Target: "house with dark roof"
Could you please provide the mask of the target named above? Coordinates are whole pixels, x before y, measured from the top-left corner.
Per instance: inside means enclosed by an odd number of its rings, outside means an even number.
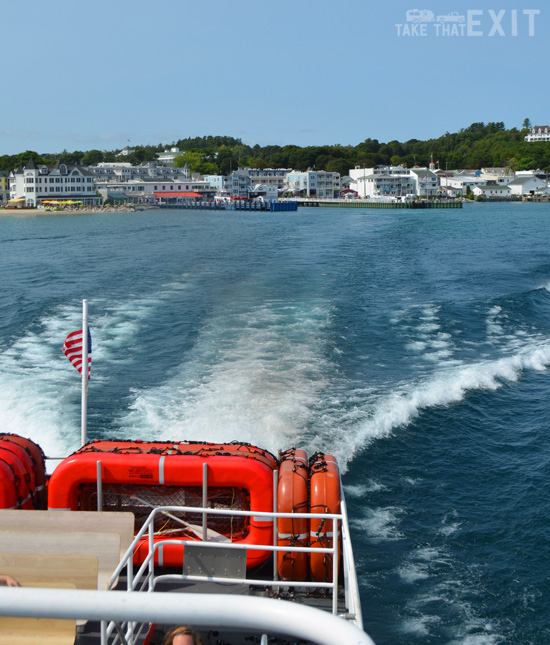
[[[53,167],[42,164],[36,165],[31,157],[25,166],[20,166],[9,174],[9,181],[10,199],[26,207],[51,206],[68,204],[89,206],[102,204],[102,197],[97,195],[93,174],[81,166],[65,164],[61,158]]]

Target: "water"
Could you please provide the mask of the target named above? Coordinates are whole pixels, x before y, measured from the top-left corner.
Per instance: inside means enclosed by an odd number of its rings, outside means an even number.
[[[545,644],[549,642],[550,402],[547,395],[550,384],[550,211],[547,204],[482,204],[449,211],[363,211],[355,209],[307,209],[281,214],[168,211],[95,215],[0,218],[0,429],[32,437],[50,457],[62,456],[79,447],[80,389],[78,375],[60,351],[66,334],[81,327],[81,300],[87,297],[94,348],[88,422],[90,438],[188,439],[253,442],[274,452],[292,445],[335,453],[343,468],[362,598],[365,627],[378,644]]]

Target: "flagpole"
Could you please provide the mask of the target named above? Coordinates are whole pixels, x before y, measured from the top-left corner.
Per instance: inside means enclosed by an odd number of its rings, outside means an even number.
[[[87,442],[87,400],[88,378],[88,313],[87,300],[84,298],[83,303],[82,343],[82,382],[81,405],[81,445],[84,446]]]

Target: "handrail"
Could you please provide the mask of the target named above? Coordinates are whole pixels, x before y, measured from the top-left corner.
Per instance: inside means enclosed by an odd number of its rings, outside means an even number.
[[[266,598],[242,596],[201,594],[185,594],[185,603],[179,594],[153,593],[143,594],[135,592],[42,589],[30,588],[7,588],[0,588],[0,614],[4,616],[45,618],[123,621],[168,624],[192,623],[197,629],[212,629],[214,619],[212,607],[216,607],[215,615],[216,627],[251,631],[261,634],[268,632],[281,634],[298,639],[306,639],[321,645],[374,645],[372,639],[364,632],[350,623],[328,613],[319,611],[311,607]]]
[[[262,545],[212,542],[198,539],[191,542],[212,549],[235,549],[258,550],[276,552],[331,553],[333,566],[331,582],[311,581],[279,581],[274,575],[273,580],[245,578],[241,579],[220,578],[215,576],[199,576],[183,574],[167,574],[155,575],[155,552],[162,546],[169,544],[189,544],[188,540],[170,538],[162,539],[162,534],[155,536],[154,529],[155,518],[158,514],[175,512],[226,516],[257,517],[273,519],[275,524],[278,518],[322,518],[333,523],[332,530],[333,536],[339,535],[338,526],[341,525],[343,555],[346,571],[349,565],[353,566],[353,558],[345,514],[341,513],[288,513],[260,511],[245,511],[199,507],[166,506],[154,508],[129,547],[112,576],[106,589],[111,589],[124,567],[128,565],[127,578],[127,593],[133,593],[137,589],[150,593],[154,592],[157,582],[164,581],[203,581],[281,587],[324,588],[331,591],[332,599],[332,614],[336,615],[338,611],[338,557],[339,539],[332,539],[332,547],[317,548],[311,547]],[[349,610],[344,623],[351,621],[362,629],[361,611],[356,577],[345,573],[344,578],[346,606]],[[133,573],[133,553],[139,542],[143,540],[148,532],[149,551],[137,572]],[[121,627],[111,622],[108,626],[102,624],[102,632],[107,636],[104,640]],[[129,642],[133,642],[133,626],[127,625],[126,637]]]

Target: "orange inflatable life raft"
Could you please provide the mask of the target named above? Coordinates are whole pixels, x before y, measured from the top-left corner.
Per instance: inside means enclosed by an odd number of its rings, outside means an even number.
[[[32,471],[32,462],[28,454],[18,445],[5,439],[0,439],[0,459],[12,469],[14,476],[15,487],[17,496],[17,508],[26,509],[34,509],[33,499],[34,475]]]
[[[25,477],[31,498],[33,507],[38,510],[42,510],[46,508],[46,476],[45,457],[43,451],[36,443],[29,439],[16,434],[4,433],[0,435],[0,448],[10,452],[17,456],[19,460],[23,463],[26,475]]]
[[[336,514],[340,513],[340,504],[341,498],[339,470],[335,457],[327,454],[319,453],[310,458],[310,513],[331,513]],[[315,548],[331,548],[333,544],[333,520],[328,520],[312,518],[310,522],[310,547]],[[331,554],[310,552],[310,573],[312,581],[331,582],[333,575],[333,563]]]
[[[306,451],[293,448],[281,454],[280,461],[277,502],[279,513],[309,512],[308,497],[308,489],[309,469]],[[277,527],[277,546],[290,546],[307,547],[309,543],[308,534],[308,518],[278,518]],[[308,554],[304,552],[285,552],[277,551],[276,555],[277,561],[277,573],[280,580],[290,580],[297,581],[306,580],[308,575]]]
[[[202,506],[203,463],[207,465],[208,505],[217,508],[252,511],[273,511],[273,472],[277,467],[277,461],[273,455],[256,447],[243,444],[212,444],[202,443],[97,441],[87,445],[63,461],[54,471],[48,485],[48,509],[53,510],[97,510],[97,462],[101,461],[103,511],[122,510],[134,512],[137,532],[153,508],[160,506]],[[271,545],[273,536],[273,521],[262,517],[219,516],[210,515],[208,519],[208,530],[217,532],[221,539],[240,544]],[[202,513],[186,513],[179,518],[158,513],[155,525],[155,540],[177,539],[190,540],[202,539]],[[182,566],[184,544],[164,544],[157,549],[155,560],[162,566]],[[271,552],[251,549],[247,555],[247,566],[251,568],[265,561]],[[146,536],[134,554],[135,563],[141,563],[148,553]]]
[[[15,509],[19,508],[18,501],[18,490],[16,484],[16,476],[13,467],[10,463],[3,460],[0,455],[0,509]]]

